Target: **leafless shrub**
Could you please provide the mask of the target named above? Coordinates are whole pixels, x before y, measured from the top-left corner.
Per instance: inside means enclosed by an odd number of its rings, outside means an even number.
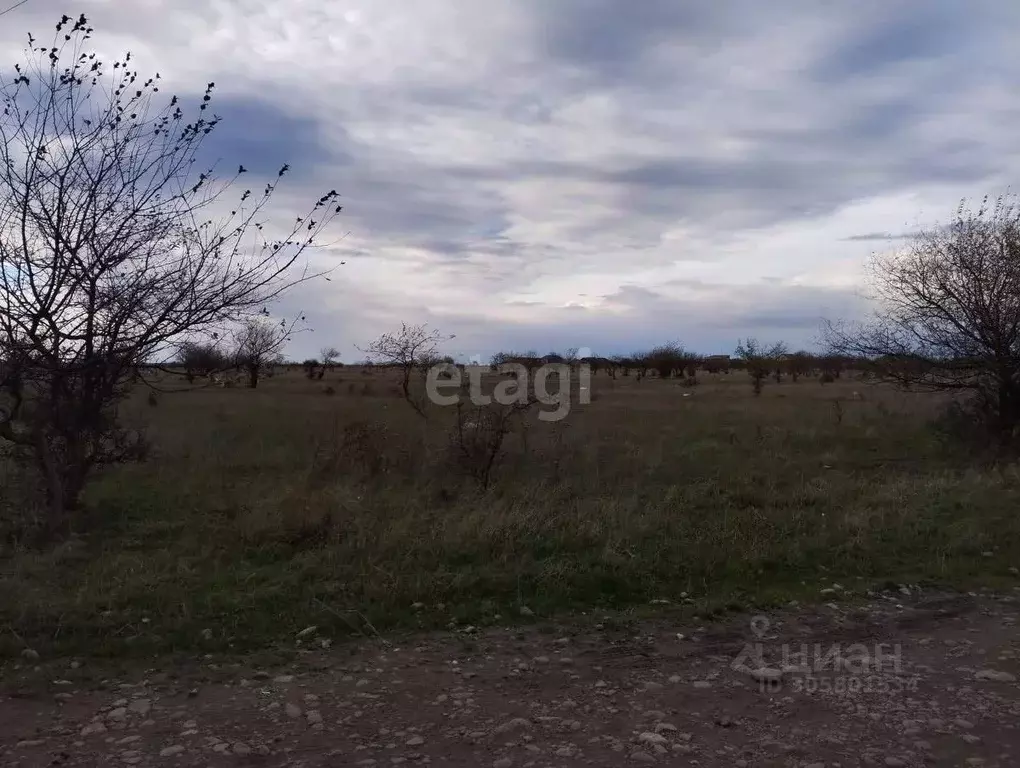
[[[330,485],[340,478],[353,474],[368,478],[375,477],[387,471],[391,464],[387,449],[389,438],[384,428],[379,424],[363,421],[354,421],[341,426],[336,424],[328,435],[315,439],[312,456],[309,465],[309,483],[314,486]]]
[[[188,383],[194,383],[195,379],[201,377],[207,377],[214,373],[224,371],[231,367],[230,357],[217,340],[207,342],[195,341],[184,342],[179,345],[176,357],[176,362],[183,367]]]
[[[528,402],[508,405],[494,403],[486,406],[465,407],[463,401],[459,401],[456,407],[456,424],[451,436],[452,454],[459,470],[470,476],[484,489],[489,486],[493,473],[504,457],[505,439],[512,433],[525,427],[525,417],[537,400],[529,398]]]

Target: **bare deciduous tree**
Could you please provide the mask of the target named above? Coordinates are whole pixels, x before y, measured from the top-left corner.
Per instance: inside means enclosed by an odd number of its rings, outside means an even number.
[[[283,359],[282,350],[294,331],[296,323],[288,323],[282,320],[278,323],[271,322],[264,317],[253,317],[247,319],[234,336],[235,340],[234,363],[244,369],[248,377],[248,388],[256,389],[262,373],[272,366],[280,363]]]
[[[454,338],[454,336],[444,336],[436,330],[429,330],[425,324],[409,326],[404,322],[400,331],[382,335],[363,350],[374,363],[390,366],[399,370],[401,377],[400,386],[404,398],[419,416],[427,419],[426,406],[426,392],[414,393],[411,386],[413,377],[417,375],[424,379],[429,368],[441,360],[437,349],[441,342]]]
[[[743,362],[752,380],[755,395],[760,395],[765,379],[771,371],[775,371],[778,365],[779,358],[786,353],[786,345],[780,342],[767,347],[754,338],[749,338],[743,341],[739,342],[734,355]]]
[[[864,357],[873,376],[919,390],[957,392],[967,396],[976,414],[995,437],[1000,449],[1015,448],[1020,420],[1020,213],[1014,196],[1003,196],[991,202],[986,197],[975,210],[962,200],[950,225],[923,230],[904,250],[873,257],[871,268],[872,297],[878,304],[871,320],[861,323],[826,323],[825,338],[833,355]]]
[[[333,346],[325,346],[320,351],[320,355],[322,363],[318,378],[322,379],[326,370],[332,371],[340,356],[340,352]]]
[[[193,383],[196,377],[203,377],[208,376],[216,372],[225,370],[230,367],[230,358],[217,342],[186,341],[180,345],[176,358],[177,363],[184,368],[189,383]]]
[[[199,147],[221,120],[209,111],[214,83],[209,83],[190,120],[177,97],[161,100],[159,75],[146,79],[130,68],[130,53],[109,67],[85,47],[93,32],[86,18],[62,17],[51,45],[39,45],[30,35],[25,64],[15,67],[12,78],[0,74],[0,347],[7,390],[14,404],[0,423],[0,436],[19,445],[42,473],[48,502],[46,533],[66,531],[87,477],[95,466],[131,456],[117,422],[117,403],[126,395],[132,371],[185,339],[252,315],[294,283],[312,277],[307,271],[294,275],[292,267],[339,210],[335,190],[318,199],[309,215],[271,232],[261,217],[287,165],[256,194],[246,189],[232,206],[223,195],[245,169],[222,181],[212,168],[196,168]]]

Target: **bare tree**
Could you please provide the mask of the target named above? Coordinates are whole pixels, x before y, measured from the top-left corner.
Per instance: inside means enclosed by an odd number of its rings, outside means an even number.
[[[320,369],[318,378],[322,379],[326,370],[332,371],[340,356],[340,352],[334,347],[330,346],[326,346],[320,350],[320,354],[322,365]]]
[[[144,79],[131,69],[129,53],[109,67],[85,46],[93,31],[86,18],[61,17],[52,44],[39,46],[30,35],[25,64],[0,77],[0,351],[4,364],[3,379],[15,405],[0,424],[0,436],[19,445],[33,459],[44,481],[48,503],[47,534],[67,530],[90,471],[96,466],[129,458],[117,420],[117,403],[126,395],[132,371],[150,359],[165,359],[169,349],[182,340],[257,313],[289,286],[313,276],[291,268],[340,209],[335,190],[318,199],[309,215],[280,228],[261,220],[286,164],[258,195],[246,189],[232,206],[224,195],[245,168],[225,180],[218,179],[214,167],[196,168],[199,148],[221,120],[209,112],[214,84],[210,82],[189,121],[176,95],[159,104],[160,76]]]
[[[280,363],[283,358],[282,351],[295,329],[295,323],[288,323],[282,320],[276,324],[263,317],[253,317],[247,319],[235,334],[235,343],[234,360],[236,365],[245,370],[248,377],[248,387],[253,389],[257,388],[261,375],[272,366]]]
[[[323,364],[331,369],[336,363],[340,356],[340,352],[334,347],[328,346],[322,348],[320,351],[320,357]]]
[[[395,367],[400,371],[401,379],[400,386],[404,398],[419,416],[427,419],[425,393],[414,393],[411,389],[412,380],[416,375],[424,379],[429,368],[440,360],[437,348],[441,342],[454,338],[454,336],[444,336],[436,330],[429,330],[425,324],[409,326],[403,322],[400,332],[384,334],[363,350],[374,363]]]
[[[184,368],[188,382],[193,383],[196,377],[204,377],[216,372],[225,370],[231,366],[229,355],[225,352],[217,342],[186,341],[180,345],[175,361]]]
[[[816,358],[810,353],[804,350],[800,350],[787,355],[784,361],[784,367],[789,374],[793,382],[796,383],[800,376],[806,375],[811,372],[816,364]]]
[[[776,342],[768,351],[768,355],[773,365],[773,372],[775,381],[777,384],[781,383],[784,370],[788,365],[789,350],[787,346],[784,342]]]
[[[760,395],[762,390],[764,381],[771,371],[775,371],[779,359],[786,351],[786,346],[781,342],[768,346],[761,344],[757,339],[749,338],[743,341],[739,342],[734,355],[742,361],[752,380],[755,395]]]
[[[878,378],[921,390],[962,393],[1002,450],[1016,448],[1020,414],[1020,215],[1015,196],[1001,196],[992,203],[985,197],[975,211],[962,200],[950,225],[923,230],[904,250],[874,257],[871,263],[872,298],[878,303],[872,318],[864,323],[826,323],[825,336],[832,355],[865,357],[869,371]]]

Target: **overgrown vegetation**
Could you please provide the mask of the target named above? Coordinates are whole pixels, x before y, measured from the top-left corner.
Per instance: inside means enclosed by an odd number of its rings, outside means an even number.
[[[747,604],[817,589],[818,582],[942,581],[958,584],[1012,578],[1020,549],[1020,473],[1010,460],[983,465],[959,449],[993,435],[1003,459],[1015,450],[1020,414],[1020,215],[1008,201],[959,214],[951,226],[922,235],[911,250],[876,261],[879,304],[875,322],[861,327],[829,326],[829,350],[821,356],[747,338],[729,355],[702,356],[673,341],[625,356],[580,358],[578,349],[497,353],[488,367],[473,367],[456,406],[440,407],[426,393],[432,373],[448,383],[465,368],[442,354],[443,335],[417,324],[380,336],[364,350],[373,366],[343,366],[331,345],[301,365],[282,361],[295,324],[269,320],[271,300],[306,276],[288,270],[338,209],[333,191],[272,238],[259,217],[277,181],[253,204],[247,189],[229,215],[198,224],[198,211],[216,208],[224,186],[207,172],[190,173],[200,143],[220,119],[205,116],[213,84],[187,125],[175,98],[156,110],[157,77],[140,84],[123,59],[109,83],[99,61],[81,47],[92,33],[85,19],[62,18],[55,45],[32,49],[28,68],[0,87],[0,403],[0,651],[122,652],[266,645],[310,624],[337,634],[398,626],[497,621],[521,611],[620,609],[660,599]],[[570,373],[570,418],[546,421],[532,375],[551,363]],[[521,397],[467,405],[473,381],[492,394],[518,389]],[[227,370],[247,376],[248,388],[234,390]]]
[[[148,409],[139,390],[124,411],[129,423],[147,422],[156,460],[112,468],[87,489],[86,508],[95,513],[81,536],[41,552],[18,541],[13,516],[33,503],[30,492],[4,498],[7,541],[0,580],[2,648],[14,654],[24,647],[118,653],[268,645],[312,624],[337,636],[386,628],[497,621],[526,605],[540,615],[596,608],[620,610],[655,599],[713,601],[744,605],[785,596],[817,596],[819,586],[931,581],[957,585],[1007,578],[1020,553],[1020,528],[1016,521],[1020,477],[1014,467],[982,468],[949,451],[930,426],[943,401],[859,381],[859,374],[822,388],[812,379],[767,388],[756,398],[743,376],[703,373],[694,397],[666,382],[594,376],[594,401],[558,423],[541,423],[533,409],[510,428],[477,420],[473,408],[434,408],[427,423],[403,402],[399,371],[375,370],[369,377],[350,367],[326,377],[338,394],[321,398],[300,369],[268,379],[256,390],[203,388]],[[20,489],[8,464],[3,487]],[[853,400],[851,391],[866,387],[867,400]],[[486,387],[502,378],[488,373]]]

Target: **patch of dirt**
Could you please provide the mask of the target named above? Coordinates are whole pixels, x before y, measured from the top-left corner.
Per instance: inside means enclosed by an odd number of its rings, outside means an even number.
[[[1020,766],[1019,604],[1016,595],[937,595],[913,593],[877,595],[863,607],[835,603],[707,624],[646,621],[626,630],[561,626],[435,634],[302,651],[294,664],[272,669],[206,657],[190,664],[127,668],[115,674],[95,663],[40,662],[7,669],[0,690],[0,757],[4,766],[411,766],[434,765],[491,768],[637,765],[820,768],[856,766]]]

